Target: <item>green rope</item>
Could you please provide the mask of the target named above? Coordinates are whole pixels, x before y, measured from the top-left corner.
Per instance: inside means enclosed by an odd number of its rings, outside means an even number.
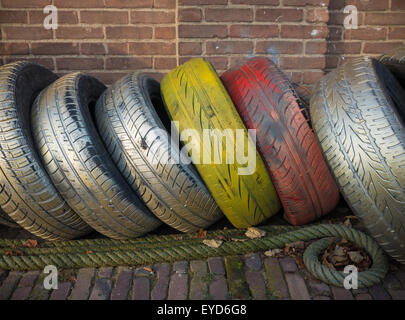
[[[202,259],[215,256],[221,256],[238,255],[278,248],[282,248],[287,244],[298,241],[305,241],[328,237],[310,245],[304,253],[304,262],[308,270],[317,278],[327,283],[342,287],[346,274],[329,268],[321,264],[318,258],[320,254],[330,243],[330,237],[347,239],[364,248],[372,258],[373,264],[369,270],[358,273],[358,283],[360,288],[374,285],[383,279],[388,269],[388,263],[382,250],[372,238],[357,230],[340,225],[320,224],[301,228],[280,226],[268,226],[260,228],[268,232],[265,237],[254,239],[248,239],[244,234],[244,230],[233,229],[208,232],[207,239],[214,239],[220,236],[226,240],[219,248],[213,248],[203,244],[203,239],[197,239],[195,234],[152,236],[130,240],[115,240],[103,239],[49,242],[41,243],[39,248],[28,248],[24,246],[26,240],[0,240],[0,269],[9,270],[29,270],[42,269],[47,265],[54,265],[61,269],[66,268],[100,267],[105,266],[141,266],[155,263]],[[23,255],[7,255],[7,249]]]

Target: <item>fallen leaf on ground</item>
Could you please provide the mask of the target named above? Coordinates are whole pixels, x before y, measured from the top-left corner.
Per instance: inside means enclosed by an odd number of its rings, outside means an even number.
[[[32,239],[28,240],[23,244],[24,247],[29,248],[34,248],[38,247],[38,243],[37,240],[30,240]]]
[[[251,239],[260,238],[264,237],[266,234],[266,232],[265,231],[255,227],[249,227],[246,232],[245,234],[246,236],[247,237]]]
[[[274,257],[278,254],[282,253],[284,251],[280,249],[271,249],[269,250],[264,252],[264,255],[268,257]]]
[[[207,236],[207,231],[203,229],[200,229],[197,234],[196,237],[198,239],[205,239]]]
[[[239,242],[247,241],[249,239],[239,238],[232,238],[232,241]]]
[[[86,254],[92,254],[94,252],[92,251],[88,250],[90,251],[86,251]]]
[[[7,256],[23,256],[23,252],[19,250],[8,250],[6,249],[4,253]]]
[[[362,262],[364,259],[364,258],[360,252],[358,251],[351,251],[349,252],[348,253],[348,254],[350,258],[353,262],[358,263]]]
[[[223,241],[219,240],[212,239],[210,240],[205,240],[204,239],[203,244],[209,247],[215,248],[219,248],[222,245]]]

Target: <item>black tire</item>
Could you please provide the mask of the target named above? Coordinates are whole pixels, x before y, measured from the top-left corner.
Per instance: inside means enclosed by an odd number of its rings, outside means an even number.
[[[2,225],[13,228],[17,228],[20,226],[12,220],[6,213],[1,210],[0,211],[0,225]]]
[[[28,62],[17,62],[0,67],[0,74],[0,191],[0,208],[5,212],[17,223],[28,231],[37,236],[47,240],[70,239],[86,234],[90,229],[84,222],[66,203],[54,187],[41,163],[40,158],[35,148],[31,132],[29,115],[32,103],[39,92],[55,80],[57,76],[44,67]]]
[[[46,168],[56,188],[74,210],[92,227],[99,232],[109,237],[117,239],[133,238],[155,229],[160,223],[147,209],[130,188],[114,165],[97,132],[92,117],[93,109],[98,97],[105,90],[105,86],[95,78],[78,73],[72,73],[61,78],[56,81],[39,95],[33,106],[32,113],[33,132],[36,145],[41,155]]]
[[[401,84],[404,89],[405,87],[405,45],[404,47],[400,47],[380,57],[379,61],[389,68],[390,70],[395,76]]]
[[[368,58],[357,58],[326,75],[317,85],[313,92],[310,105],[311,119],[325,156],[347,202],[355,214],[360,217],[370,233],[390,255],[401,263],[405,263],[405,126],[398,110],[405,111],[405,93],[390,71],[379,62]],[[402,105],[395,105],[395,101],[402,101]],[[391,94],[395,95],[392,99]]]
[[[161,220],[179,231],[188,232],[207,227],[222,217],[221,211],[191,165],[171,164],[170,150],[173,146],[172,153],[179,155],[179,148],[170,143],[170,134],[164,136],[166,129],[170,130],[170,120],[164,109],[160,94],[160,86],[158,82],[144,75],[134,73],[121,79],[108,89],[104,93],[99,99],[96,108],[96,121],[101,136],[116,165],[132,187],[144,201],[150,210]],[[163,158],[169,160],[164,163],[158,160]]]

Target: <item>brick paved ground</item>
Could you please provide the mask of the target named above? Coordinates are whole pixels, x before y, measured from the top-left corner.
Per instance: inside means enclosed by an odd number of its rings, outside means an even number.
[[[59,272],[59,286],[57,290],[44,290],[43,280],[46,275],[39,271],[19,272],[0,271],[0,300],[23,300],[27,299],[38,300],[102,300],[106,299],[117,300],[127,299],[138,300],[146,300],[219,299],[295,299],[332,300],[405,300],[405,267],[391,261],[389,273],[383,283],[370,288],[349,291],[344,289],[329,286],[313,278],[306,269],[296,264],[294,258],[287,256],[279,258],[267,257],[262,252],[241,256],[217,257],[196,261],[182,261],[171,264],[165,263],[138,268],[132,267],[102,268],[98,269],[90,268],[75,270],[64,270]],[[22,229],[10,229],[0,225],[0,238],[18,238],[23,239],[34,237]],[[329,217],[330,221],[337,222],[350,213],[346,207],[339,207]],[[281,224],[282,218],[270,223]],[[222,228],[224,224],[220,224],[215,228]],[[165,234],[171,230],[162,230]]]
[[[223,258],[210,258],[204,261],[178,262],[171,264],[166,263],[140,268],[123,267],[94,269],[90,268],[75,270],[64,270],[59,273],[59,288],[55,290],[44,290],[43,285],[43,279],[45,275],[37,271],[23,272],[13,272],[0,271],[0,300],[23,300],[27,299],[38,300],[88,300],[116,300],[129,299],[133,300],[164,299],[172,300],[195,299],[266,299],[362,300],[379,299],[405,300],[405,268],[393,265],[383,284],[369,288],[349,291],[344,289],[329,286],[316,280],[304,269],[299,269],[293,258],[287,256],[279,259],[256,253],[243,256],[231,256]]]

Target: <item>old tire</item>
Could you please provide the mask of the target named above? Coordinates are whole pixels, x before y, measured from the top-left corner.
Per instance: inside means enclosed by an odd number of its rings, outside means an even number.
[[[177,122],[180,134],[187,129],[195,129],[199,136],[195,141],[198,150],[203,149],[201,155],[209,153],[213,156],[220,145],[211,139],[203,146],[203,129],[218,130],[230,129],[233,134],[225,133],[231,143],[231,150],[222,149],[217,152],[223,154],[227,151],[231,154],[246,152],[249,143],[244,143],[245,148],[241,152],[236,146],[235,129],[240,129],[243,134],[243,142],[248,140],[248,133],[231,100],[215,71],[209,62],[199,58],[191,60],[167,74],[161,82],[161,88],[163,99],[172,119]],[[195,152],[191,153],[191,158],[202,178],[222,211],[235,227],[243,228],[258,224],[274,214],[280,209],[280,203],[268,173],[257,151],[253,148],[254,152],[252,157],[256,164],[255,170],[245,175],[238,174],[240,167],[239,163],[226,163],[217,161],[221,163],[208,163]]]
[[[379,61],[389,68],[392,73],[394,74],[401,84],[404,89],[405,87],[405,47],[400,47],[380,57]]]
[[[285,217],[292,225],[300,225],[308,223],[330,212],[337,205],[339,198],[339,190],[327,166],[316,138],[302,112],[303,106],[287,77],[268,58],[253,58],[239,68],[232,69],[224,73],[221,78],[231,97],[241,117],[248,129],[255,129],[257,136],[257,146],[270,174],[284,208]]]
[[[12,220],[6,213],[1,210],[0,211],[0,225],[3,225],[12,228],[17,228],[20,226]]]
[[[380,63],[369,58],[357,58],[326,75],[316,86],[311,99],[310,110],[312,122],[325,156],[348,204],[361,219],[370,233],[388,254],[400,262],[405,264],[405,126],[398,110],[404,111],[405,93],[389,70]],[[398,100],[398,106],[393,102]]]
[[[17,62],[0,67],[0,74],[0,179],[1,183],[0,206],[13,220],[28,231],[37,236],[47,240],[70,239],[86,234],[90,229],[78,215],[72,210],[58,193],[48,176],[42,164],[33,142],[29,115],[32,103],[39,92],[57,78],[51,71],[41,66],[27,62]]]
[[[40,93],[33,106],[32,115],[33,131],[36,145],[41,155],[46,168],[55,186],[68,203],[92,228],[109,237],[119,239],[134,238],[156,228],[160,223],[146,208],[127,184],[113,163],[98,134],[92,119],[92,112],[97,99],[105,89],[104,85],[92,77],[78,73],[71,73],[59,79]]]
[[[219,219],[223,215],[192,166],[179,163],[170,163],[172,153],[179,154],[178,147],[171,143],[170,138],[163,123],[170,129],[170,123],[161,99],[159,83],[146,75],[133,73],[126,76],[107,89],[99,99],[96,108],[96,121],[101,136],[110,154],[116,165],[133,189],[144,201],[147,207],[162,221],[179,231],[186,232],[194,231],[207,227]]]

